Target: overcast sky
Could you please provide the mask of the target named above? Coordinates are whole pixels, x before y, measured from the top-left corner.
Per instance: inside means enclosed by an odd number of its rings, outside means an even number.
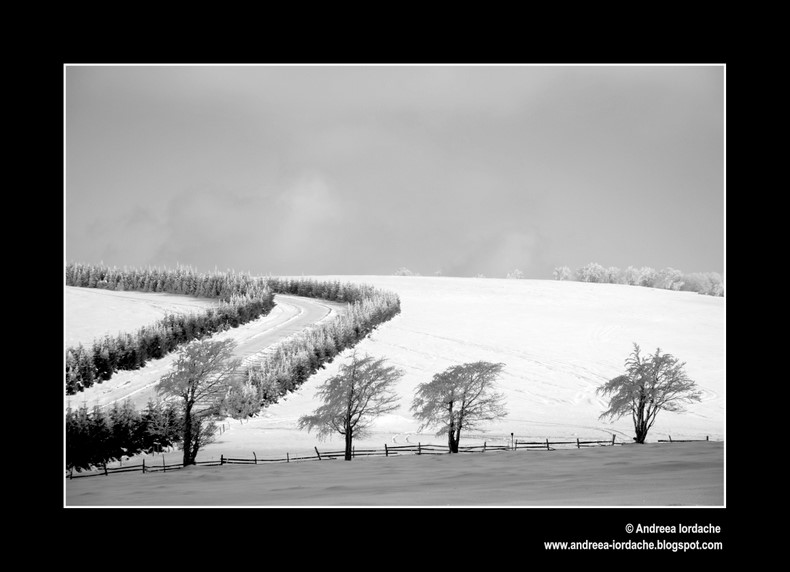
[[[126,266],[187,264],[202,271],[231,269],[271,274],[392,274],[401,266],[423,274],[502,277],[517,268],[530,278],[549,278],[556,265],[576,268],[592,261],[608,266],[674,267],[685,272],[724,271],[724,70],[723,66],[65,66],[65,260]]]

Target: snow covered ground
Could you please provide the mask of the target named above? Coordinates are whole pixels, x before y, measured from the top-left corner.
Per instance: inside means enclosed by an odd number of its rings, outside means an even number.
[[[127,291],[116,291],[65,286],[64,299],[65,346],[74,346],[81,343],[88,348],[93,340],[107,335],[114,336],[122,332],[133,332],[141,327],[152,324],[170,314],[201,312],[218,305],[216,299],[188,297],[164,293],[151,293]]]
[[[569,507],[660,507],[675,506],[722,507],[724,498],[723,443],[653,444],[552,451],[503,451],[455,455],[435,455],[363,458],[348,462],[340,460],[250,465],[199,466],[162,473],[124,473],[67,480],[67,506],[190,507],[243,506],[270,507],[465,507]]]
[[[356,346],[357,351],[383,357],[405,371],[396,389],[401,397],[400,409],[375,421],[370,437],[355,440],[357,449],[411,443],[445,443],[430,430],[420,431],[409,410],[416,386],[452,365],[480,360],[506,364],[498,386],[507,396],[508,417],[461,437],[461,445],[508,443],[511,439],[530,440],[611,439],[613,433],[619,442],[630,442],[634,432],[629,418],[612,423],[598,419],[606,404],[594,391],[599,385],[623,372],[623,363],[636,341],[646,353],[659,347],[686,362],[686,371],[703,391],[703,400],[682,414],[660,413],[647,442],[668,438],[724,440],[725,432],[725,299],[689,293],[620,285],[549,281],[434,277],[329,276],[316,278],[368,284],[399,293],[403,312]],[[314,396],[317,386],[333,375],[350,353],[349,349],[292,394],[248,421],[225,420],[223,433],[198,455],[198,461],[219,459],[220,455],[265,458],[314,454],[314,446],[324,451],[343,449],[340,436],[323,443],[312,434],[297,429],[297,419],[320,405]],[[180,452],[167,453],[168,462],[179,462]],[[595,454],[582,449],[566,452],[570,456]],[[146,462],[162,464],[162,456],[155,455]],[[260,470],[233,466],[235,472]],[[607,448],[611,455],[615,449],[633,450],[633,447]],[[99,479],[110,483],[123,475]],[[99,478],[73,480],[84,484]],[[464,455],[465,460],[479,455]]]

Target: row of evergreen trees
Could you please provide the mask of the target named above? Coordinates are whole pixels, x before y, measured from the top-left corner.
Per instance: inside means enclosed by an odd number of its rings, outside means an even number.
[[[158,452],[178,444],[181,440],[183,419],[179,409],[174,402],[149,402],[145,410],[138,412],[128,400],[121,404],[115,403],[112,408],[106,411],[96,405],[90,410],[85,403],[75,410],[69,407],[66,412],[66,448],[66,469],[87,470],[98,466],[143,452],[147,453]]]
[[[278,398],[296,389],[314,373],[332,361],[337,354],[355,345],[373,331],[378,325],[391,319],[401,311],[399,297],[392,293],[373,290],[367,292],[367,297],[348,306],[347,312],[326,323],[320,325],[283,342],[258,363],[247,366],[246,373],[247,385],[230,397],[230,402],[236,404],[236,411],[241,415],[253,415],[261,408],[277,402]]]
[[[276,293],[316,298],[331,301],[351,303],[361,302],[383,293],[372,286],[364,284],[345,284],[338,281],[320,281],[308,278],[292,278],[266,277],[266,286]]]
[[[174,269],[147,268],[143,269],[109,267],[103,264],[93,265],[78,263],[69,263],[66,267],[65,277],[67,286],[87,287],[121,291],[161,292],[206,298],[217,298],[228,302],[235,295],[248,295],[254,297],[265,294],[266,280],[230,270],[223,272],[200,273],[188,266],[179,265]]]
[[[273,293],[264,280],[234,273],[198,274],[183,266],[173,270],[119,270],[102,266],[92,266],[70,263],[66,268],[66,285],[114,289],[121,285],[123,289],[159,292],[180,293],[184,295],[216,297],[220,300],[218,307],[209,309],[202,313],[182,314],[169,314],[154,324],[140,328],[134,333],[119,333],[115,338],[108,335],[96,340],[87,348],[81,344],[66,349],[66,393],[72,395],[110,378],[116,371],[140,369],[151,359],[158,359],[177,349],[181,344],[238,326],[268,314],[274,306]]]

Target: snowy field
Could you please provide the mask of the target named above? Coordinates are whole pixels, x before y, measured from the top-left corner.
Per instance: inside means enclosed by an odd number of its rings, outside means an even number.
[[[599,385],[623,372],[623,363],[636,341],[647,354],[659,347],[686,362],[686,371],[703,391],[703,399],[683,414],[661,412],[647,439],[649,444],[665,438],[724,440],[725,430],[725,299],[689,293],[620,285],[552,281],[424,277],[324,276],[315,278],[367,284],[399,293],[403,311],[355,347],[360,352],[384,358],[406,372],[396,389],[401,397],[400,409],[375,421],[370,437],[355,441],[357,448],[414,443],[444,443],[446,439],[419,429],[409,410],[416,386],[452,365],[479,360],[505,363],[499,386],[507,398],[508,417],[461,437],[461,445],[509,443],[511,439],[530,440],[610,439],[614,433],[618,442],[630,442],[634,430],[628,418],[611,424],[598,419],[606,404],[594,391]],[[225,419],[223,433],[198,455],[198,461],[219,459],[219,455],[262,458],[314,454],[314,445],[326,451],[343,449],[340,436],[322,444],[312,434],[296,429],[297,419],[320,405],[314,396],[317,386],[333,375],[349,353],[349,349],[292,394],[246,422]],[[582,459],[614,457],[605,463],[620,463],[625,452],[639,449],[628,447],[550,452],[540,459],[577,459],[579,472],[585,471]],[[99,504],[76,492],[88,486],[110,487],[144,476],[132,474],[74,480],[68,485],[69,499],[78,504]],[[723,504],[723,495],[701,495],[697,501],[678,490],[675,502],[664,495],[657,504]],[[204,480],[224,479],[227,470],[259,476],[261,468],[221,467],[221,473],[205,468]],[[347,463],[331,461],[332,465],[372,466],[382,461],[389,468],[395,460],[375,458]],[[613,497],[591,498],[581,503],[577,497],[557,501],[561,504],[612,504]],[[511,502],[494,498],[491,502],[545,504],[555,497],[540,495]],[[723,459],[722,444],[701,444],[716,452]],[[446,463],[457,463],[486,455],[466,455]],[[179,462],[180,452],[167,453],[168,462]],[[66,329],[83,328],[84,324],[71,323],[67,315]],[[161,463],[162,455],[151,455],[146,463]],[[323,462],[298,464],[310,471]],[[182,504],[192,504],[197,500],[184,493]],[[714,483],[699,482],[701,487],[722,484],[717,476]],[[331,495],[316,504],[332,504]],[[91,319],[88,311],[75,321]],[[718,475],[723,478],[723,463],[718,466]],[[417,463],[400,457],[398,463]],[[534,459],[537,452],[522,453]]]
[[[157,506],[362,507],[492,507],[552,507],[561,506],[592,507],[659,507],[676,506],[721,507],[724,499],[723,443],[680,443],[635,445],[552,451],[504,451],[455,455],[412,455],[356,459],[351,462],[336,460],[309,461],[252,466],[232,465],[187,468],[165,473],[126,473],[67,480],[67,506]]]
[[[122,291],[84,288],[65,286],[64,294],[65,346],[75,346],[80,343],[88,349],[95,338],[101,338],[105,335],[114,336],[122,332],[133,332],[141,327],[152,324],[170,314],[182,314],[199,313],[218,305],[217,300],[208,298],[196,298],[165,293]]]
[[[646,353],[658,347],[687,362],[686,371],[703,391],[703,400],[684,414],[661,413],[647,439],[724,439],[724,300],[697,294],[619,285],[527,280],[357,276],[329,278],[368,283],[400,294],[403,312],[356,346],[359,352],[386,357],[391,364],[405,370],[397,389],[401,399],[399,410],[376,421],[370,437],[358,441],[357,446],[383,448],[383,444],[445,443],[430,431],[420,433],[409,409],[416,386],[452,365],[479,360],[505,363],[499,387],[507,396],[508,417],[471,434],[462,435],[460,444],[506,444],[512,437],[523,440],[610,439],[614,433],[618,441],[632,441],[633,427],[629,419],[611,423],[597,420],[606,404],[594,391],[601,384],[623,372],[623,363],[636,341]],[[336,373],[348,350],[294,393],[248,422],[229,421],[231,428],[204,452],[206,456],[255,452],[260,456],[310,452],[314,445],[335,450],[343,448],[341,438],[318,444],[314,436],[296,429],[297,418],[320,405],[314,396],[317,386]]]

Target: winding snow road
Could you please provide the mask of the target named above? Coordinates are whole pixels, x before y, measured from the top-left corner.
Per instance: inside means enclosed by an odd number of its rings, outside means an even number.
[[[345,310],[345,304],[288,295],[275,295],[276,306],[267,316],[214,336],[215,339],[233,339],[237,344],[235,353],[245,364],[250,363],[261,357],[270,347],[302,331],[332,318]],[[161,377],[167,374],[176,357],[175,352],[159,360],[153,360],[140,370],[116,372],[111,378],[76,395],[65,397],[66,406],[77,407],[84,403],[91,407],[95,405],[106,408],[116,402],[130,399],[133,406],[138,409],[144,408],[149,400],[157,398],[156,387]]]

